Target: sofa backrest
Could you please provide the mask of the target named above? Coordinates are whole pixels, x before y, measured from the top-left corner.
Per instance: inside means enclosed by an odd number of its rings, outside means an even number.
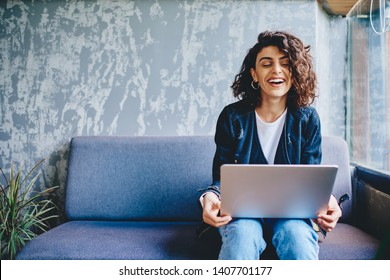
[[[342,204],[343,215],[340,221],[347,221],[351,218],[352,212],[352,198],[351,171],[350,166],[348,146],[344,139],[337,137],[323,137],[322,142],[322,164],[335,164],[339,166],[333,190],[333,193],[336,197],[338,199],[345,194],[348,194],[350,199],[346,201]]]
[[[69,220],[120,220],[201,221],[201,211],[198,204],[199,190],[207,187],[212,180],[212,161],[215,150],[213,136],[136,137],[99,136],[84,136],[73,138],[71,142],[66,193],[66,212]],[[345,193],[351,194],[351,182],[349,172],[348,150],[344,140],[337,138],[323,137],[323,164],[339,164],[339,171],[335,181],[334,195],[339,196]],[[350,214],[350,204],[348,201],[343,208],[345,217]]]
[[[155,220],[188,221],[201,219],[201,211],[197,202],[200,194],[198,190],[207,187],[212,180],[212,160],[215,150],[215,145],[211,136],[136,137],[91,136],[73,138],[71,142],[66,195],[66,211],[68,219],[73,220]]]

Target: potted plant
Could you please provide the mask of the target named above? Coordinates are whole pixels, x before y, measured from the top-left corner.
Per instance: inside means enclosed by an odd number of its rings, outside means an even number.
[[[36,186],[35,184],[39,176],[39,173],[34,176],[35,172],[45,159],[40,161],[24,175],[21,167],[17,172],[12,163],[8,178],[5,172],[0,168],[1,173],[5,182],[3,186],[0,181],[0,216],[1,224],[0,228],[1,250],[1,259],[14,259],[19,251],[27,242],[35,237],[40,233],[46,231],[48,227],[48,220],[59,216],[52,213],[56,207],[52,201],[46,196],[56,187],[47,188],[40,191],[35,191]]]

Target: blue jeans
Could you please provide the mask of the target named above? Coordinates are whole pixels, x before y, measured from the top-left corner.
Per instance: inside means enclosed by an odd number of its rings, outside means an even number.
[[[219,229],[222,239],[222,246],[219,255],[219,259],[232,260],[246,259],[251,260],[258,260],[267,245],[264,236],[264,230],[269,231],[274,246],[279,259],[286,260],[298,259],[303,260],[309,260],[318,259],[319,246],[318,245],[318,236],[308,219],[234,219],[228,224]]]

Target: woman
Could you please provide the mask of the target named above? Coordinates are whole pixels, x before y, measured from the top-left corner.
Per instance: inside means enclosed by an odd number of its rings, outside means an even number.
[[[201,196],[204,222],[218,228],[223,240],[219,259],[259,259],[266,246],[264,235],[265,230],[271,234],[271,241],[280,259],[318,259],[318,236],[309,219],[232,219],[232,216],[219,216],[220,202],[219,196],[220,174],[220,165],[229,163],[248,164],[321,164],[321,137],[319,116],[314,108],[310,106],[315,99],[316,79],[308,46],[304,46],[301,40],[285,32],[273,32],[265,31],[258,36],[258,41],[248,52],[243,62],[240,72],[236,76],[232,86],[234,96],[241,100],[225,107],[219,117],[215,134],[216,150],[213,163],[213,183]],[[341,215],[341,210],[334,196],[330,197],[327,213],[319,213],[314,222],[325,231],[330,232],[335,226]]]

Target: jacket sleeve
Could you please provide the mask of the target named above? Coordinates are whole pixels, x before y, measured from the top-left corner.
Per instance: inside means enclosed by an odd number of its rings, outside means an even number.
[[[222,111],[218,118],[214,140],[216,145],[216,150],[214,155],[212,171],[212,181],[211,185],[204,189],[202,195],[206,192],[211,191],[215,193],[220,197],[220,168],[223,164],[228,163],[234,163],[234,139],[232,121],[232,117],[227,106]]]
[[[321,164],[322,155],[321,142],[322,142],[321,131],[320,119],[318,114],[316,110],[312,108],[313,109],[311,113],[308,117],[307,123],[304,132],[304,140],[302,144],[301,157],[301,164]]]

